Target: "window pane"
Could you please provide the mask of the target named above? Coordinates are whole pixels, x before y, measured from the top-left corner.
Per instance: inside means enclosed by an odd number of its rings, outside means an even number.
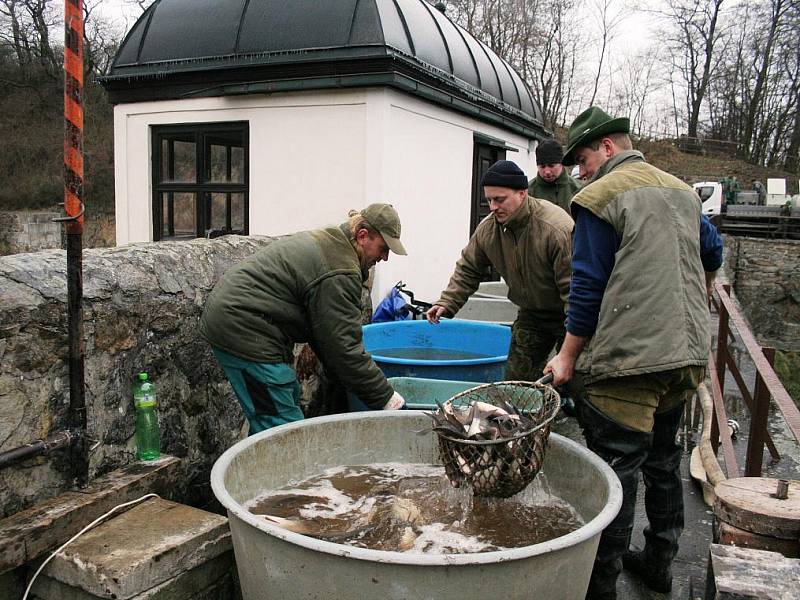
[[[162,137],[161,150],[162,154],[161,175],[161,182],[168,183],[196,183],[196,145],[193,136],[189,137],[176,134]]]
[[[225,182],[242,183],[244,179],[244,135],[240,130],[231,132],[216,132],[205,137],[208,150],[208,181],[215,183]]]
[[[209,229],[213,231],[229,231],[242,232],[244,229],[244,193],[208,193],[209,201]]]
[[[179,237],[195,237],[197,229],[196,224],[196,199],[194,193],[176,192],[174,193],[162,193],[162,238]]]
[[[244,158],[244,148],[240,146],[236,147],[232,147],[232,174],[231,181],[237,183],[244,183],[244,173],[245,169]]]

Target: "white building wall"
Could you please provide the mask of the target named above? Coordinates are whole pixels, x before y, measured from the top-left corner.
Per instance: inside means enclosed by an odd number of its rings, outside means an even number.
[[[399,211],[403,226],[402,239],[409,253],[407,257],[390,256],[388,263],[380,263],[377,268],[373,292],[373,303],[381,299],[398,280],[404,281],[420,300],[435,301],[448,282],[456,261],[469,238],[474,137],[477,132],[502,140],[509,146],[519,148],[518,152],[507,151],[507,159],[515,162],[532,178],[535,173],[535,156],[528,139],[394,90],[384,89],[369,92],[368,114],[381,114],[380,136],[368,136],[367,157],[381,156],[381,183],[368,185],[370,192],[375,185],[378,194],[367,201],[390,201]],[[368,172],[368,179],[375,176]]]
[[[420,299],[437,300],[469,235],[474,137],[475,131],[502,140],[520,152],[506,152],[531,178],[535,172],[535,157],[528,139],[386,87],[367,90],[295,93],[177,100],[116,105],[115,112],[116,228],[118,245],[152,240],[151,125],[248,120],[250,140],[250,234],[280,235],[343,221],[349,209],[360,208],[372,202],[391,202],[399,211],[403,225],[402,238],[410,256],[391,256],[389,262],[378,264],[372,300],[377,303],[399,279],[405,281]]]
[[[118,245],[152,240],[151,125],[235,121],[249,121],[250,234],[278,235],[341,221],[348,209],[362,207],[364,197],[363,167],[365,158],[366,96],[362,91],[189,99],[116,105],[115,110],[115,169],[116,237]]]

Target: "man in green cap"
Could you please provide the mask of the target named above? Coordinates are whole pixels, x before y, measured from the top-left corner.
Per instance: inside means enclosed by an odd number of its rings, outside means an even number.
[[[352,211],[348,221],[338,226],[292,234],[272,243],[230,269],[208,297],[200,322],[200,332],[209,343],[232,386],[250,425],[250,434],[304,418],[299,406],[300,388],[292,365],[294,344],[307,342],[327,369],[364,403],[372,409],[400,409],[405,401],[392,387],[363,347],[361,323],[361,290],[369,269],[382,260],[388,260],[389,252],[404,256],[407,252],[400,241],[401,224],[398,214],[391,205],[375,203],[358,212]]]
[[[544,368],[554,374],[554,385],[565,383],[578,370],[586,386],[586,399],[578,403],[577,412],[588,447],[604,459],[618,475],[623,489],[623,502],[618,516],[602,533],[586,598],[616,599],[616,581],[622,566],[639,575],[649,588],[666,594],[672,587],[671,567],[683,526],[683,503],[680,471],[681,449],[674,443],[685,403],[703,379],[710,345],[708,295],[715,273],[722,263],[722,240],[702,212],[698,196],[686,183],[646,163],[642,154],[632,149],[628,118],[613,118],[595,106],[576,117],[569,130],[565,164],[577,163],[587,183],[572,200],[571,208],[576,221],[565,340],[558,354]],[[645,505],[649,525],[644,529],[645,549],[629,551],[640,469],[646,486]]]
[[[493,164],[484,175],[481,182],[491,213],[479,224],[462,253],[447,287],[426,315],[428,321],[435,324],[444,316],[453,317],[477,288],[491,266],[499,272],[509,286],[508,299],[521,308],[513,325],[505,378],[512,380],[535,380],[541,376],[543,366],[554,347],[561,343],[564,335],[565,303],[569,292],[572,220],[564,210],[549,202],[527,195],[528,181],[523,171],[512,161],[502,160]]]
[[[535,151],[537,166],[537,176],[531,180],[528,189],[528,194],[533,197],[545,199],[560,207],[569,213],[569,205],[572,198],[580,188],[579,182],[572,177],[563,166],[563,146],[553,138],[542,141],[538,144]]]

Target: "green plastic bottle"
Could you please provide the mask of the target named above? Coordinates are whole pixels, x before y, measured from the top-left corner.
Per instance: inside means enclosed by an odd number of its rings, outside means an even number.
[[[136,431],[137,459],[145,461],[153,460],[160,457],[160,435],[156,410],[156,392],[154,384],[148,378],[148,374],[143,372],[138,374],[138,380],[134,385],[133,391],[134,403],[136,411]]]

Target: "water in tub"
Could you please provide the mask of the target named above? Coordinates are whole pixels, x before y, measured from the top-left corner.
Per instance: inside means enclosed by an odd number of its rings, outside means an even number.
[[[544,472],[520,494],[508,499],[475,498],[469,489],[454,489],[447,480],[442,467],[433,465],[388,463],[362,466],[343,466],[328,470],[314,477],[262,494],[247,506],[250,511],[275,524],[298,533],[333,542],[370,549],[435,554],[488,552],[531,545],[565,535],[584,523],[572,507],[549,491]]]

